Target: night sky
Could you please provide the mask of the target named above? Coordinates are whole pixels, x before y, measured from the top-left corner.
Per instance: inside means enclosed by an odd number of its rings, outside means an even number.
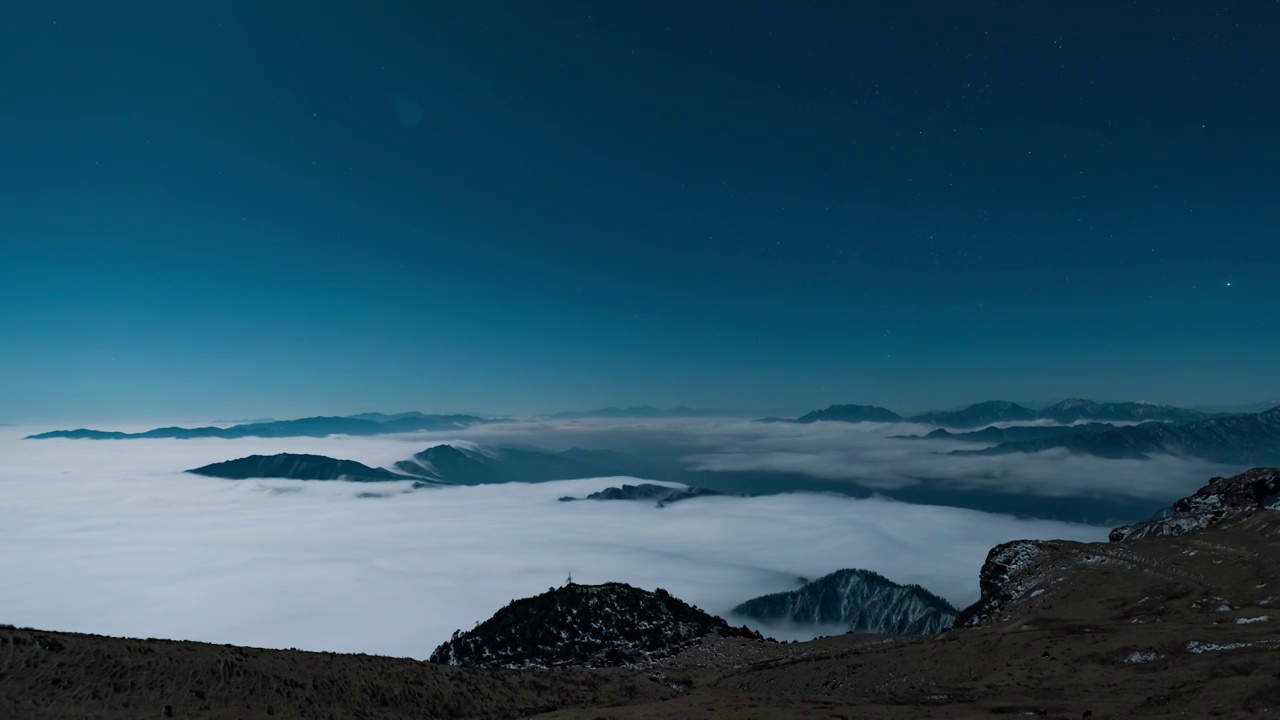
[[[18,0],[0,11],[0,421],[287,416],[407,409],[515,413],[646,403],[768,411],[858,401],[914,411],[992,398],[1051,401],[1070,396],[1193,404],[1259,401],[1280,392],[1280,7],[1275,1],[1102,3],[802,2],[118,2]]]

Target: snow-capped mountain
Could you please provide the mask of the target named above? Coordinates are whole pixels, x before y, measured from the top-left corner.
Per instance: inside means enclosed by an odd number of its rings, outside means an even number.
[[[733,610],[733,614],[768,624],[789,623],[822,626],[838,626],[852,632],[899,635],[933,634],[951,627],[957,611],[950,603],[917,585],[899,585],[874,572],[856,569],[844,569],[810,582],[797,590],[766,595],[742,603]]]
[[[431,654],[431,662],[474,667],[503,668],[561,667],[566,666],[603,667],[633,665],[669,656],[697,643],[706,635],[760,639],[761,635],[744,627],[734,628],[721,618],[712,616],[660,589],[651,592],[620,583],[585,585],[570,583],[533,597],[515,600],[468,632],[457,632]]]

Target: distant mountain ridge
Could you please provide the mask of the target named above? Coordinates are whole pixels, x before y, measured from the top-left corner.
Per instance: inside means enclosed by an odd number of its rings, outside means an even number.
[[[518,482],[534,483],[552,481],[629,475],[626,469],[643,465],[643,461],[623,454],[604,451],[586,451],[576,447],[560,454],[521,448],[488,448],[482,449],[464,448],[444,444],[432,447],[414,455],[411,459],[397,462],[394,466],[401,472],[452,484],[473,485]],[[604,464],[611,459],[617,459],[617,465]]]
[[[1156,453],[1195,458],[1224,464],[1247,465],[1280,465],[1280,407],[1264,413],[1223,416],[1183,423],[1151,422],[1117,428],[1104,432],[1064,435],[1018,442],[1008,442],[980,450],[954,450],[951,455],[997,455],[1038,452],[1055,448],[1064,448],[1073,452],[1111,459],[1147,459]]]
[[[726,411],[711,409],[698,409],[682,406],[671,408],[659,408],[647,405],[622,408],[612,407],[583,411],[570,411],[553,413],[550,417],[560,419],[615,418],[681,418],[704,417],[726,417],[734,414]]]
[[[1012,402],[995,400],[977,403],[958,410],[929,412],[910,417],[910,421],[959,428],[984,426],[1000,422],[1008,422],[1031,421],[1039,418],[1040,414],[1036,411]]]
[[[1178,407],[1141,402],[1108,402],[1102,403],[1084,399],[1068,399],[1039,410],[1033,409],[1013,402],[996,400],[980,402],[957,410],[933,411],[905,417],[885,408],[866,405],[833,405],[821,410],[816,410],[794,419],[778,418],[762,418],[758,422],[777,422],[810,423],[821,421],[894,423],[901,422],[928,424],[960,429],[984,427],[999,423],[1017,423],[1047,420],[1064,425],[1082,422],[1143,422],[1148,421],[1185,422],[1213,417],[1207,413]]]
[[[726,495],[724,493],[706,488],[690,487],[673,487],[648,483],[635,485],[625,484],[619,487],[611,487],[601,491],[591,493],[582,500],[619,500],[624,501],[653,500],[659,508],[678,501],[701,497]],[[569,496],[559,498],[563,502],[574,501],[579,499]]]
[[[271,422],[242,424],[225,428],[211,426],[194,428],[172,427],[160,428],[138,433],[131,433],[85,429],[52,431],[29,436],[25,439],[69,438],[74,439],[137,439],[160,438],[168,439],[265,437],[270,438],[297,437],[324,437],[332,435],[366,436],[410,432],[459,430],[478,424],[493,421],[473,415],[430,415],[419,413],[405,413],[387,416],[385,422],[369,418],[377,413],[353,417],[323,416]]]
[[[451,665],[488,668],[618,667],[669,657],[695,644],[707,635],[761,639],[760,634],[745,627],[733,628],[724,619],[708,614],[660,589],[650,592],[622,583],[583,586],[572,582],[533,597],[514,600],[469,632],[457,632],[431,654],[430,661]]]
[[[281,453],[271,456],[253,455],[238,459],[215,463],[186,471],[193,474],[229,479],[272,478],[307,480],[344,480],[368,482],[412,480],[412,477],[397,474],[381,468],[370,467],[355,461],[337,459],[316,455]]]
[[[832,405],[824,409],[812,411],[791,422],[806,424],[822,421],[850,422],[852,423],[863,422],[895,423],[905,421],[902,417],[892,411],[882,407],[866,405]]]
[[[836,626],[850,632],[897,635],[934,634],[950,628],[958,610],[945,600],[917,585],[900,585],[875,572],[857,569],[844,569],[815,580],[794,591],[776,593],[749,600],[734,608],[733,614],[767,624],[789,623],[818,626]]]
[[[1061,426],[1051,425],[1042,425],[999,427],[990,426],[981,430],[968,432],[951,432],[943,427],[923,435],[892,436],[892,439],[951,440],[966,442],[999,443],[1037,440],[1076,434],[1108,431],[1116,428],[1115,424],[1091,422],[1082,424]]]

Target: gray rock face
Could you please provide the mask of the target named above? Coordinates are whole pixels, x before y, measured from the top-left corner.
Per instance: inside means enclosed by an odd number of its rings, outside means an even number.
[[[838,626],[852,632],[897,635],[934,634],[951,627],[957,610],[948,602],[917,585],[899,585],[876,573],[866,570],[844,569],[808,583],[798,590],[761,596],[741,604],[733,610],[734,614],[766,623],[790,623],[821,626]]]
[[[1038,541],[1018,540],[996,546],[990,552],[979,573],[981,596],[977,602],[960,612],[955,619],[955,627],[975,627],[983,625],[997,615],[1005,604],[1020,597],[1027,591],[1025,580],[1038,566],[1047,548],[1046,543]]]
[[[1117,528],[1111,531],[1109,538],[1113,543],[1155,537],[1181,535],[1206,528],[1224,521],[1242,519],[1261,509],[1280,509],[1280,468],[1255,468],[1237,476],[1213,478],[1210,483],[1192,495],[1178,500],[1164,517]]]

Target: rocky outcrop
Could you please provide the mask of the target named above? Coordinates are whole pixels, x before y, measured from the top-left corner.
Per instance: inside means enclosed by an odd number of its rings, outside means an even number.
[[[1280,509],[1280,468],[1256,468],[1232,477],[1215,477],[1205,486],[1192,495],[1178,500],[1163,517],[1117,528],[1111,531],[1109,538],[1112,542],[1122,542],[1154,537],[1181,535],[1206,528],[1222,522],[1243,519],[1264,508]]]
[[[1057,541],[1020,540],[997,546],[991,550],[980,572],[980,599],[957,615],[955,627],[976,627],[1008,618],[1014,609],[1047,590],[1050,585],[1089,566],[1132,565],[1132,552],[1122,546],[1101,544],[1087,545]],[[1113,544],[1150,538],[1181,536],[1218,525],[1234,525],[1265,509],[1280,510],[1280,468],[1256,468],[1232,477],[1216,477],[1195,493],[1176,502],[1164,517],[1113,529],[1109,537]]]
[[[706,635],[762,639],[759,633],[745,628],[732,628],[726,621],[683,602],[661,589],[651,592],[620,583],[585,585],[570,583],[533,597],[515,600],[469,632],[457,632],[433,652],[430,661],[452,665],[489,668],[578,667],[604,667],[633,665],[667,657],[696,644]]]
[[[981,596],[977,602],[958,613],[955,619],[955,627],[974,627],[981,626],[997,616],[1006,604],[1017,599],[1029,591],[1029,576],[1037,569],[1046,551],[1047,543],[1039,541],[1019,540],[995,546],[990,552],[980,571],[979,575]]]

